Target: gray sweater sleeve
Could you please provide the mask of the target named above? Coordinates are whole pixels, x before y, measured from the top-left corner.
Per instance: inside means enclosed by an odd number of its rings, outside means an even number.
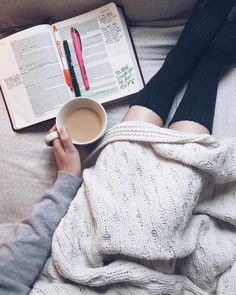
[[[32,212],[29,218],[19,224],[6,242],[0,245],[0,295],[20,295],[29,293],[33,285],[36,278],[42,269],[51,251],[51,243],[53,234],[61,219],[66,213],[70,203],[75,196],[81,184],[81,180],[76,177],[59,170],[57,179],[52,189],[45,194],[38,203],[34,205]]]

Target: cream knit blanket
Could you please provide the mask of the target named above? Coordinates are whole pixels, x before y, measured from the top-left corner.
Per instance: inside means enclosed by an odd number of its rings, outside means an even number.
[[[139,122],[124,122],[109,130],[98,148],[99,154],[96,164],[83,172],[83,183],[71,205],[66,216],[61,221],[53,237],[52,254],[31,293],[52,295],[99,294],[119,295],[132,294],[204,295],[209,294],[236,295],[236,144],[236,140],[225,140],[218,142],[210,135],[197,135],[159,128],[151,124]]]

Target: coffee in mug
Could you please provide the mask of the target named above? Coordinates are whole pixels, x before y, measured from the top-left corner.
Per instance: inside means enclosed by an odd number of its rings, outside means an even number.
[[[87,142],[92,140],[98,136],[101,131],[102,127],[102,122],[99,116],[94,110],[87,108],[78,108],[78,109],[72,112],[65,121],[65,125],[68,129],[72,138],[76,140],[78,142]]]
[[[92,143],[99,139],[104,133],[106,128],[107,122],[107,117],[106,112],[102,105],[94,100],[88,98],[80,97],[71,100],[62,106],[56,118],[56,124],[58,131],[62,126],[66,126],[72,138],[72,141],[74,144],[85,145]],[[56,130],[55,132],[50,133],[45,136],[45,143],[48,145],[52,145],[53,140],[59,138],[59,134]]]

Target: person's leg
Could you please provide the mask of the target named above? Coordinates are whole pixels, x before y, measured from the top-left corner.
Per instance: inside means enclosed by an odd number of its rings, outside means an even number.
[[[168,115],[173,102],[173,100],[179,90],[186,81],[196,63],[212,41],[217,33],[223,25],[235,2],[235,0],[199,0],[182,33],[177,43],[167,56],[163,66],[160,70],[136,96],[134,100],[131,103],[131,107],[137,105],[147,108],[158,114],[164,124]],[[133,107],[129,111],[133,114],[128,114],[126,118],[139,118],[140,114],[137,113],[137,117],[133,113]]]
[[[178,121],[171,124],[169,128],[170,129],[178,131],[186,132],[190,133],[201,134],[210,134],[210,131],[204,126],[198,123],[193,121],[189,121],[185,120],[186,121]]]
[[[133,105],[135,106],[131,106],[125,116],[122,121],[142,121],[154,124],[155,125],[161,127],[163,127],[163,122],[160,116],[156,113],[152,111],[152,110],[142,106]]]
[[[141,121],[153,124],[159,127],[163,127],[163,122],[160,116],[149,109],[141,106],[132,106],[126,114],[122,121]],[[209,134],[209,130],[204,126],[196,122],[190,121],[180,121],[173,123],[170,127],[170,129],[187,132],[199,134],[206,133],[204,134]]]
[[[177,130],[198,133],[212,133],[212,130],[217,92],[219,80],[223,72],[236,58],[236,4],[223,27],[204,56],[202,57],[191,78],[183,98],[170,124],[170,128]]]

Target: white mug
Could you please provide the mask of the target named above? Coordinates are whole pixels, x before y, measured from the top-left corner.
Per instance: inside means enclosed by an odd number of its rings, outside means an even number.
[[[87,141],[82,141],[76,140],[72,135],[72,140],[73,144],[83,145],[87,145],[95,142],[100,138],[102,137],[105,132],[107,125],[107,115],[105,110],[101,104],[94,100],[89,98],[83,97],[80,97],[73,99],[64,104],[60,110],[59,111],[56,117],[56,126],[59,131],[62,126],[66,126],[70,133],[70,129],[67,127],[66,123],[69,116],[75,111],[79,109],[87,109],[91,110],[96,113],[100,120],[98,121],[101,123],[99,127],[100,130],[98,134],[93,138]],[[58,131],[55,131],[50,133],[45,136],[44,140],[47,145],[52,145],[52,142],[56,139],[60,138]],[[72,128],[76,128],[76,125],[75,127]]]

